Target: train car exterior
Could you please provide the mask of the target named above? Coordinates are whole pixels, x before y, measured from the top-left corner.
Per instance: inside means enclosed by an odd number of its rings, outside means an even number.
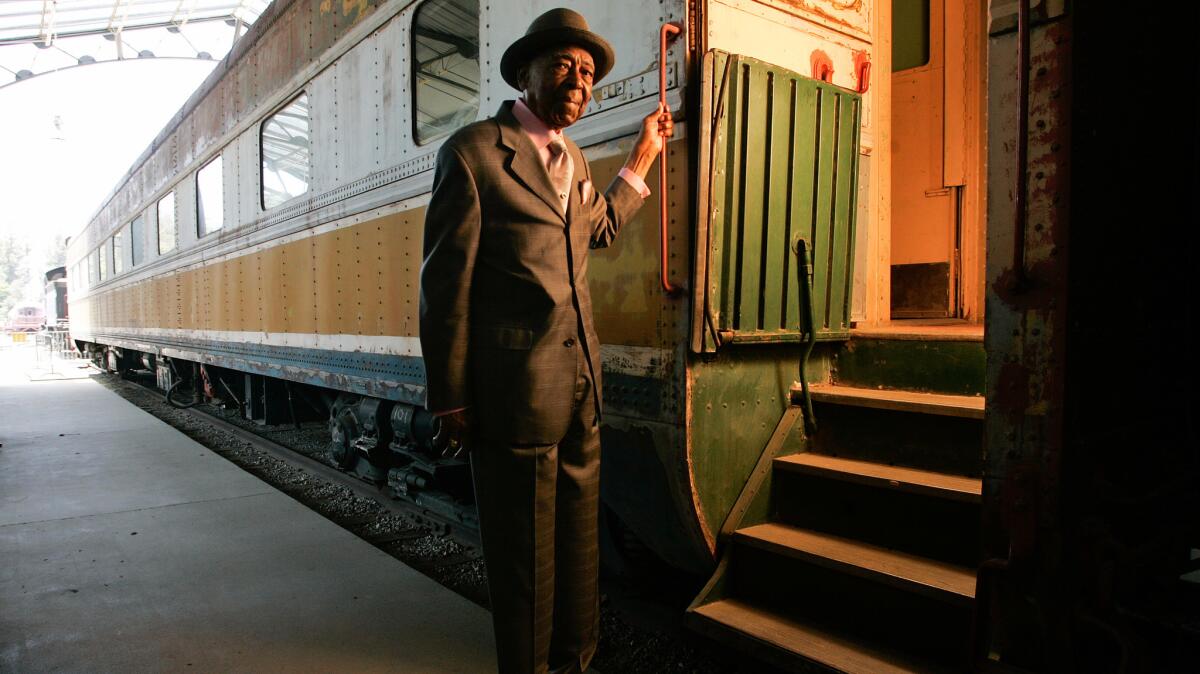
[[[589,278],[604,366],[603,497],[609,511],[668,563],[710,579],[688,611],[691,625],[789,665],[812,660],[843,671],[963,670],[981,661],[1026,664],[1027,641],[1013,627],[1023,609],[1001,601],[1022,530],[1006,508],[1024,500],[1021,472],[1054,447],[1062,382],[1053,378],[1065,324],[1054,292],[1008,295],[1012,274],[1054,275],[1062,245],[1070,102],[1063,96],[1072,17],[1062,2],[891,2],[875,0],[669,0],[654,4],[595,1],[572,3],[615,46],[618,63],[571,134],[601,183],[615,176],[640,120],[656,104],[660,80],[677,122],[663,182],[611,248],[593,254]],[[433,487],[462,488],[462,460],[433,451],[416,323],[422,228],[438,141],[516,95],[498,77],[498,56],[550,2],[518,7],[484,0],[276,1],[143,155],[68,251],[73,338],[108,363],[200,364],[245,376],[247,392],[286,382],[326,390],[334,457],[343,467],[392,484],[398,496],[436,506]],[[663,24],[674,24],[681,36],[665,46]],[[660,185],[657,165],[646,183]]]
[[[6,329],[10,332],[38,332],[45,324],[45,316],[44,311],[41,307],[34,305],[16,305],[9,311],[6,322]]]
[[[45,299],[45,307],[44,312],[46,327],[53,329],[65,329],[69,324],[68,293],[67,295],[68,286],[65,267],[57,267],[46,272]]]

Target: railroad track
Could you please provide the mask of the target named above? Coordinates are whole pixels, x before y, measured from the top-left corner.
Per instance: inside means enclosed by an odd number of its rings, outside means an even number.
[[[197,421],[234,436],[267,455],[293,468],[304,471],[326,481],[349,489],[354,495],[374,501],[391,514],[410,518],[478,552],[481,548],[478,531],[454,519],[406,500],[395,498],[387,486],[372,484],[299,452],[294,449],[235,424],[205,410],[200,406],[184,408],[172,407]],[[385,534],[376,540],[366,535],[368,541],[377,544],[419,537],[418,533]],[[123,379],[122,384],[161,394],[155,387],[134,379]]]

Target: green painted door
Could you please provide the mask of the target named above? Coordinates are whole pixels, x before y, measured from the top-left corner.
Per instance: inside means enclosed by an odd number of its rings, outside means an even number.
[[[861,95],[749,57],[712,51],[705,55],[701,79],[702,101],[699,158],[699,231],[695,286],[697,291],[691,348],[698,352],[714,352],[720,344],[732,342],[780,342],[801,340],[799,289],[793,243],[799,236],[808,240],[813,259],[813,295],[817,340],[846,339],[850,324]]]

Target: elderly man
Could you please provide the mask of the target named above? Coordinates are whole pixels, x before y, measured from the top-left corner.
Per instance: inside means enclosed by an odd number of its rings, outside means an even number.
[[[501,672],[579,672],[587,669],[598,640],[597,540],[601,348],[594,329],[587,280],[588,248],[608,246],[649,194],[643,179],[672,128],[669,112],[661,107],[645,118],[624,168],[603,194],[594,189],[589,164],[577,146],[561,133],[585,112],[593,86],[612,69],[613,48],[572,9],[554,9],[538,17],[501,58],[500,73],[523,97],[503,103],[495,117],[459,129],[440,149],[425,225],[424,260],[421,272],[421,341],[427,375],[427,407],[440,416],[445,434],[470,448]]]

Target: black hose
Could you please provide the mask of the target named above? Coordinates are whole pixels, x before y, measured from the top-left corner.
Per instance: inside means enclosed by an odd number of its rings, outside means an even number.
[[[174,407],[181,409],[186,409],[195,406],[199,401],[200,397],[193,392],[192,401],[187,404],[175,401],[172,396],[176,388],[185,383],[184,379],[180,377],[176,368],[173,360],[168,361],[175,380],[169,387],[165,394],[165,399],[167,403]]]
[[[804,417],[808,436],[815,435],[817,428],[806,372],[806,367],[816,341],[815,330],[815,312],[813,306],[810,277],[813,270],[808,248],[808,240],[799,237],[794,244],[794,251],[797,257],[797,270],[799,286],[800,317],[806,337],[804,350],[799,365],[799,377],[804,408]]]

